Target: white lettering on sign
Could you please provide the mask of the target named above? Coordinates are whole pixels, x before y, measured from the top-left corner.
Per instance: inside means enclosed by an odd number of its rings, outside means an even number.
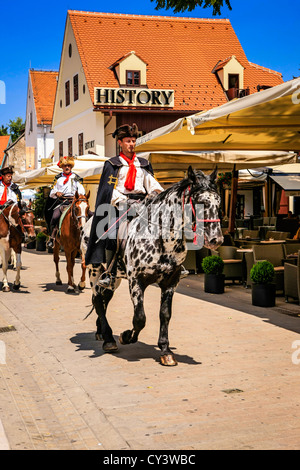
[[[141,89],[137,88],[106,88],[94,87],[94,105],[119,106],[123,106],[134,107],[138,106],[155,107],[174,107],[174,90]]]

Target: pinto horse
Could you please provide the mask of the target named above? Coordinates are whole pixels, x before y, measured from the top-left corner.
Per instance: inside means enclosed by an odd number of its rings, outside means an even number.
[[[76,256],[81,250],[80,244],[81,236],[81,232],[88,219],[89,213],[89,201],[90,191],[85,195],[80,195],[76,192],[75,196],[70,199],[70,205],[65,209],[66,213],[61,216],[61,225],[60,232],[56,235],[53,254],[54,261],[56,268],[56,285],[62,285],[59,269],[59,255],[60,247],[62,246],[64,250],[67,262],[68,284],[67,293],[74,293],[76,290],[73,274]],[[85,277],[86,269],[84,261],[82,259],[82,274],[80,282],[78,287],[80,291],[85,289]]]
[[[146,324],[146,318],[144,310],[144,292],[147,286],[156,283],[161,288],[160,327],[158,345],[161,350],[160,363],[166,366],[175,366],[177,362],[169,347],[168,330],[172,312],[172,299],[180,279],[181,267],[187,255],[187,239],[194,236],[194,242],[199,248],[203,246],[216,249],[223,241],[219,215],[220,199],[215,182],[217,169],[209,177],[201,172],[196,172],[189,166],[187,178],[175,184],[152,199],[147,198],[138,205],[138,215],[128,224],[128,235],[125,248],[119,256],[118,263],[117,280],[115,284],[115,289],[105,289],[96,284],[104,270],[103,264],[98,267],[88,266],[93,295],[93,305],[98,316],[96,339],[103,339],[103,351],[108,352],[116,352],[118,348],[106,315],[108,304],[120,282],[119,278],[124,277],[124,269],[129,283],[129,290],[134,309],[133,328],[122,333],[119,338],[120,343],[124,345],[137,342],[139,334]],[[83,230],[82,245],[87,244],[89,235],[88,230]],[[186,213],[190,214],[191,228],[188,235],[186,217]],[[196,210],[197,207],[202,207],[200,218]],[[165,231],[167,218],[170,221],[168,231]],[[86,229],[92,224],[88,223]]]
[[[13,286],[13,290],[19,290],[21,282],[20,279],[21,264],[22,242],[27,240],[31,240],[35,239],[34,220],[34,214],[31,209],[26,210],[24,205],[21,211],[17,203],[12,203],[2,209],[0,217],[0,255],[2,260],[3,280],[3,284],[2,288],[3,292],[10,292],[10,289],[7,278],[7,272],[9,260],[13,249],[16,255],[16,277]]]

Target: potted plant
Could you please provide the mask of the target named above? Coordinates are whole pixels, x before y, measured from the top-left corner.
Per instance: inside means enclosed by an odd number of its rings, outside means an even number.
[[[202,267],[205,274],[204,291],[208,293],[213,293],[220,294],[224,292],[225,275],[223,273],[224,266],[224,262],[221,257],[214,255],[208,256],[203,259],[202,263]]]
[[[256,306],[267,307],[275,307],[276,288],[276,284],[273,282],[275,273],[273,264],[266,260],[257,262],[250,270],[250,277],[253,283],[252,288],[252,304]]]
[[[36,240],[32,240],[34,241],[31,241],[26,244],[26,248],[29,249],[35,249],[36,247]]]
[[[46,251],[46,246],[47,238],[48,238],[46,234],[44,232],[40,232],[37,234],[36,241],[36,251]]]

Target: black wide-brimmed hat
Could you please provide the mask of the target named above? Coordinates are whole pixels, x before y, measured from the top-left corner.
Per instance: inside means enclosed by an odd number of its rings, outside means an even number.
[[[132,126],[125,124],[117,128],[112,135],[113,137],[114,138],[118,138],[116,139],[121,140],[126,137],[138,137],[138,128],[136,124],[134,123],[133,122]]]
[[[13,174],[14,174],[14,166],[10,165],[9,166],[4,168],[0,170],[0,175]]]

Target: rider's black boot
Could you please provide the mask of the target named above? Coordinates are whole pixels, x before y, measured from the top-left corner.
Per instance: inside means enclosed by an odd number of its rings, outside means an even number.
[[[54,247],[55,239],[57,231],[57,230],[56,226],[52,231],[51,235],[47,243],[47,248],[49,249],[53,249]]]
[[[110,271],[104,273],[102,279],[101,277],[98,281],[98,285],[101,287],[106,288],[114,287],[115,279],[116,281],[117,267],[117,255],[116,257],[110,270]],[[115,255],[115,253],[114,252],[110,250],[106,250],[106,256],[107,268],[109,268]]]

